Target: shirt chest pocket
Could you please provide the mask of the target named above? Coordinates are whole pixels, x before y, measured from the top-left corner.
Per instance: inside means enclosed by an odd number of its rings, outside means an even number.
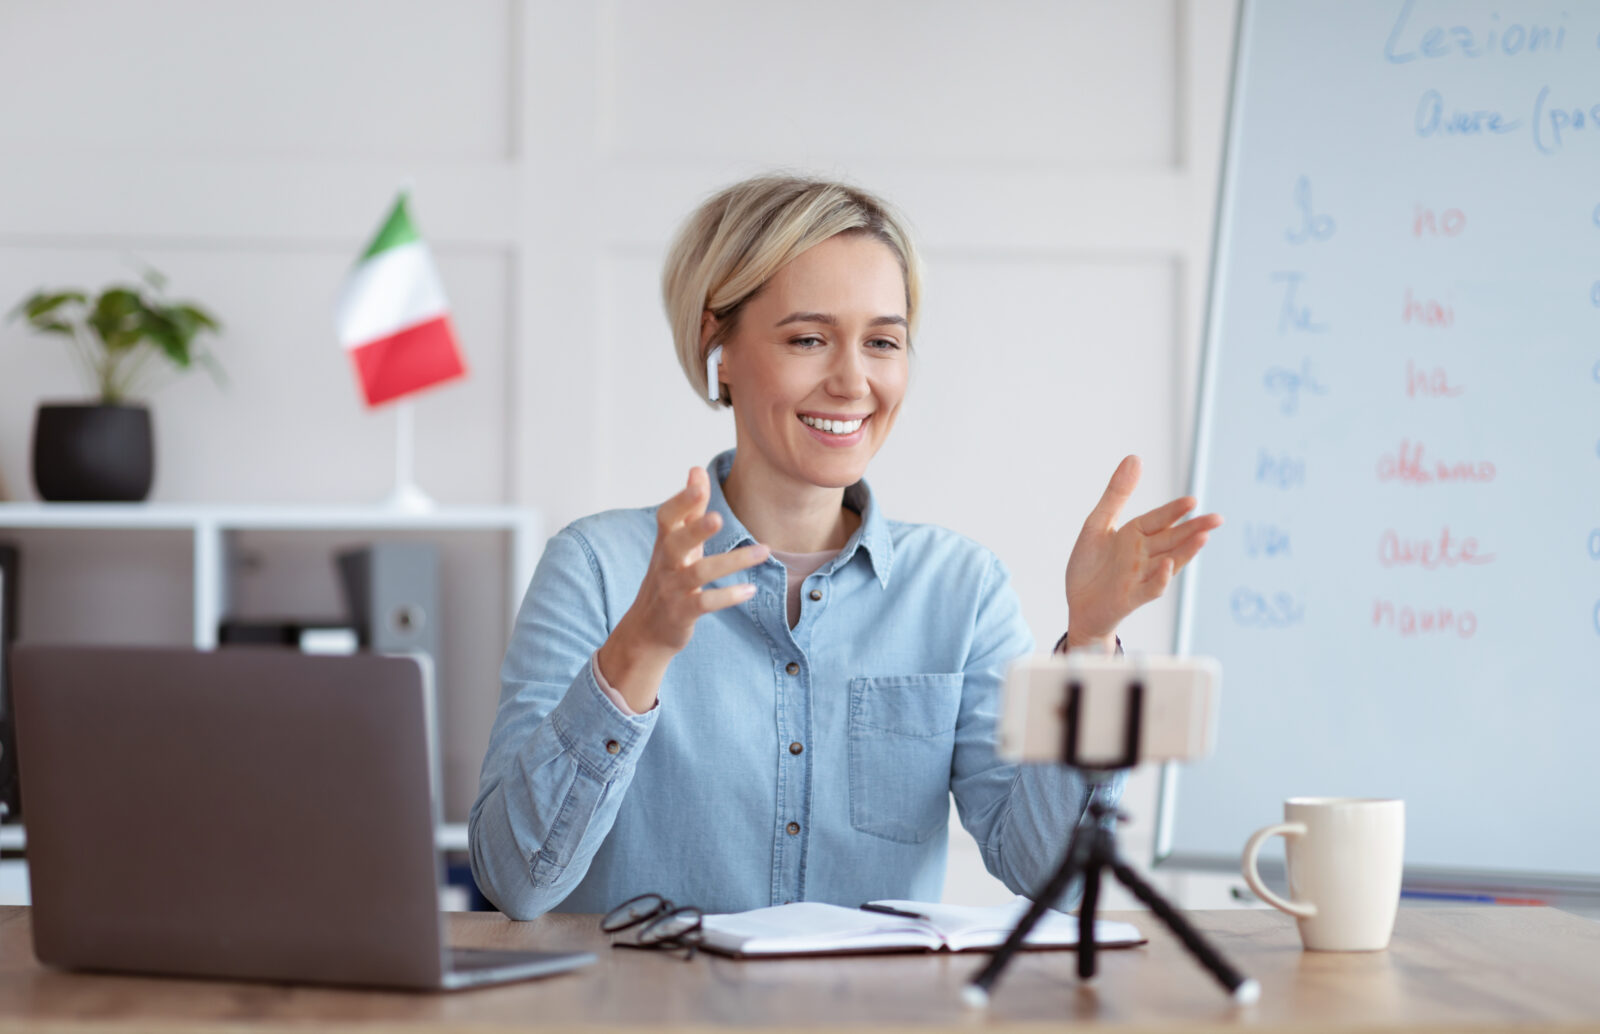
[[[851,679],[850,683],[849,738],[849,785],[851,824],[857,831],[897,842],[923,843],[942,829],[948,820],[950,777],[954,739],[964,675],[959,673],[903,675]]]

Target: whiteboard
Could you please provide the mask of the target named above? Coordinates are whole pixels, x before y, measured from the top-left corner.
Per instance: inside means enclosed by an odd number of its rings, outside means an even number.
[[[1219,743],[1213,759],[1165,773],[1156,846],[1163,864],[1234,869],[1249,832],[1282,816],[1282,799],[1295,795],[1403,797],[1407,804],[1407,880],[1513,887],[1600,888],[1600,4],[1299,0],[1245,4],[1241,13],[1208,313],[1192,492],[1226,520],[1181,583],[1177,652],[1216,656],[1223,665]]]

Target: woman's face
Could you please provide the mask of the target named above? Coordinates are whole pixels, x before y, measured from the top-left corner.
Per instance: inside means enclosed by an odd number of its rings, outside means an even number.
[[[845,233],[814,246],[786,265],[742,308],[735,333],[725,343],[720,374],[732,396],[741,459],[759,461],[769,472],[820,487],[844,488],[859,480],[894,425],[908,382],[906,283],[893,250],[871,235]]]

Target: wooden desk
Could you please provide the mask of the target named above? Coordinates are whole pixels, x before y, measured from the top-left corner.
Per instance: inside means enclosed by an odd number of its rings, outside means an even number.
[[[471,947],[592,948],[601,962],[575,974],[447,996],[66,973],[41,968],[32,956],[28,908],[0,908],[0,1029],[69,1030],[123,1028],[256,1029],[384,1028],[474,1030],[522,1026],[546,1030],[649,1030],[968,1028],[1037,1031],[1090,1020],[1124,1032],[1256,1028],[1315,1032],[1490,1028],[1600,1030],[1600,924],[1545,908],[1404,908],[1390,950],[1371,954],[1303,953],[1289,918],[1268,910],[1190,913],[1242,969],[1264,985],[1260,1004],[1237,1009],[1148,913],[1121,913],[1110,917],[1134,921],[1152,940],[1147,947],[1101,954],[1101,976],[1091,989],[1078,985],[1070,952],[1027,953],[1001,980],[986,1018],[961,1006],[958,990],[980,962],[978,955],[902,955],[739,962],[702,954],[691,960],[607,947],[593,917],[557,916],[520,924],[496,916],[457,914],[450,919],[455,942]]]

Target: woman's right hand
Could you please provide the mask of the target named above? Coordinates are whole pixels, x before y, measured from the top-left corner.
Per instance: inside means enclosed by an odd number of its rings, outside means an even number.
[[[707,470],[697,467],[690,470],[686,487],[658,508],[656,540],[648,568],[635,599],[599,651],[598,665],[607,682],[622,695],[632,709],[640,714],[654,706],[660,682],[671,659],[691,642],[695,622],[703,615],[744,602],[754,594],[755,585],[746,583],[709,590],[704,585],[764,561],[771,554],[767,545],[751,545],[707,558],[702,546],[722,525],[719,513],[705,511],[710,496]]]

